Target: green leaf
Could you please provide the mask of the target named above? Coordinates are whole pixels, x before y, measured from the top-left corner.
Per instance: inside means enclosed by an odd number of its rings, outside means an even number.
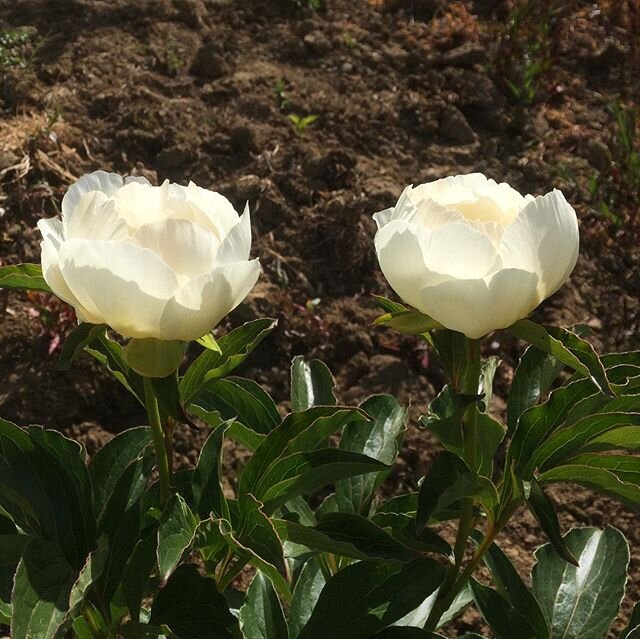
[[[493,385],[496,372],[502,362],[497,356],[491,356],[482,362],[480,382],[481,382],[480,387],[481,392],[484,396],[482,402],[484,406],[483,413],[488,413],[493,395]]]
[[[572,482],[614,497],[636,509],[640,506],[640,486],[624,482],[614,473],[604,468],[598,468],[591,466],[572,464],[567,464],[547,471],[539,475],[538,480],[541,484],[546,484],[562,482]]]
[[[195,535],[198,521],[181,495],[174,495],[166,505],[158,531],[158,542],[157,553],[160,579],[164,582],[176,568],[192,545]]]
[[[289,639],[297,639],[300,633],[310,618],[326,582],[318,560],[317,558],[312,558],[305,563],[300,572],[296,581],[291,602],[288,613],[289,627]]]
[[[564,363],[557,360],[549,354],[530,345],[525,352],[517,366],[509,394],[507,405],[507,419],[509,435],[515,432],[518,420],[526,410],[537,403],[546,394],[561,371],[564,367]]]
[[[634,606],[633,610],[626,627],[618,639],[640,639],[640,602],[637,602]]]
[[[530,621],[519,609],[510,604],[508,600],[496,591],[478,582],[472,578],[470,582],[476,604],[483,617],[494,633],[496,639],[512,639],[516,637],[520,639],[540,639],[546,635],[536,634],[536,629],[531,626]]]
[[[280,459],[270,466],[255,488],[255,495],[264,502],[266,511],[270,513],[294,497],[300,495],[309,495],[323,487],[338,480],[362,474],[387,470],[388,466],[379,461],[357,453],[330,448],[301,452]]]
[[[218,591],[214,580],[200,575],[195,565],[183,564],[176,569],[165,586],[160,591],[154,601],[149,621],[150,625],[166,625],[181,639],[210,639],[214,628],[216,639],[234,639],[233,629],[236,625],[236,620],[230,612],[224,596]]]
[[[444,568],[431,559],[420,559],[408,564],[400,564],[393,562],[360,562],[346,567],[330,579],[323,589],[311,616],[299,636],[300,639],[365,639],[389,626],[415,608],[439,587],[442,581]]]
[[[567,546],[561,532],[558,517],[553,503],[536,480],[532,478],[525,486],[525,497],[527,501],[527,505],[558,555],[565,561],[569,563],[578,566],[577,561]]]
[[[0,288],[31,290],[52,293],[42,274],[42,269],[40,264],[27,264],[11,265],[0,267]]]
[[[360,407],[374,420],[367,424],[356,422],[345,426],[340,442],[340,449],[362,454],[390,466],[394,463],[406,427],[407,417],[407,410],[399,405],[396,399],[389,395],[377,395],[366,400]],[[336,497],[341,511],[365,515],[369,513],[374,492],[386,475],[384,471],[380,473],[366,474],[336,482]]]
[[[423,627],[427,621],[437,597],[438,589],[428,597],[414,610],[396,622],[393,626],[412,627]],[[457,595],[448,610],[442,615],[438,624],[438,628],[441,628],[451,621],[457,618],[473,601],[473,596],[470,587],[467,583]]]
[[[222,350],[220,347],[213,334],[209,333],[196,340],[198,344],[209,350],[213,351],[221,355],[223,354]]]
[[[383,559],[391,559],[407,563],[419,557],[420,553],[401,543],[380,527],[366,518],[358,515],[346,513],[331,513],[322,517],[319,523],[314,527],[304,526],[295,522],[284,520],[274,520],[274,524],[281,537],[311,549],[360,560]]]
[[[474,497],[480,500],[489,512],[498,503],[498,496],[496,490],[491,481],[486,478],[473,474],[465,463],[456,455],[445,451],[438,456],[422,482],[419,493],[416,523],[418,530],[422,530],[433,516],[447,507],[465,497]]]
[[[620,603],[623,597],[629,560],[628,545],[623,535],[616,529],[609,527],[602,531],[591,528],[574,529],[566,535],[565,541],[572,554],[578,558],[579,567],[571,566],[558,557],[548,544],[540,548],[535,552],[536,562],[532,575],[534,593],[550,625],[553,637],[563,637],[567,639],[602,639],[617,615]]]
[[[29,535],[16,534],[0,534],[0,567],[3,568],[9,566],[16,566],[20,559],[23,551],[25,547],[31,539]]]
[[[302,356],[297,356],[292,360],[291,371],[291,399],[292,411],[297,412],[303,411],[315,406],[327,405],[333,407],[336,403],[334,392],[334,379],[328,367],[319,360],[305,361]]]
[[[535,639],[551,639],[550,631],[543,613],[537,601],[525,584],[507,556],[494,542],[484,556],[484,562],[491,572],[494,581],[499,591],[512,607],[527,619],[529,625],[534,632]],[[485,537],[477,530],[473,530],[471,534],[476,544],[480,545]]]
[[[216,379],[222,378],[244,361],[248,356],[275,327],[278,321],[271,319],[259,319],[247,323],[233,330],[218,340],[218,345],[222,354],[212,350],[205,350],[193,363],[186,372],[180,383],[180,392],[184,405],[189,405],[200,393],[207,382]]]
[[[95,539],[95,529],[90,482],[81,446],[55,431],[46,431],[39,427],[21,428],[0,419],[0,505],[26,533],[38,533],[48,540],[59,544],[72,566],[80,568]]]
[[[140,613],[143,600],[147,593],[147,587],[151,573],[155,568],[157,560],[157,534],[154,527],[148,534],[137,542],[123,570],[121,585],[124,599],[133,622],[140,621]]]
[[[630,426],[626,427],[620,427],[606,432],[593,438],[583,447],[583,451],[588,452],[592,452],[612,450],[621,450],[636,451],[640,450],[640,430],[635,426]]]
[[[164,377],[155,377],[151,378],[151,384],[160,409],[164,414],[174,419],[179,423],[186,424],[193,426],[192,420],[188,417],[182,404],[178,387],[178,376],[177,369],[170,374]]]
[[[387,326],[405,334],[420,335],[424,334],[434,329],[443,329],[442,325],[428,316],[418,311],[410,310],[401,310],[403,311],[389,312],[375,319],[373,323],[374,326]]]
[[[604,367],[593,348],[588,342],[569,330],[553,327],[543,327],[529,320],[520,320],[507,329],[514,335],[530,343],[537,348],[549,354],[578,372],[590,378],[603,394],[614,396]]]
[[[78,574],[69,564],[59,546],[44,539],[37,537],[30,541],[25,550],[16,572],[12,598],[11,636],[39,639],[58,638],[69,607],[69,596]]]
[[[239,612],[239,618],[244,639],[285,639],[288,635],[288,630],[281,605],[270,581],[258,570],[247,591],[244,603]]]
[[[73,362],[81,352],[106,330],[106,325],[100,323],[99,325],[86,323],[82,323],[73,329],[66,339],[63,346],[56,366],[57,370],[64,371],[68,370]]]
[[[446,639],[441,635],[429,632],[417,627],[412,627],[406,626],[404,627],[394,627],[385,629],[379,633],[374,634],[371,639]]]
[[[84,349],[109,370],[116,379],[144,406],[144,394],[143,381],[141,376],[130,368],[126,360],[123,348],[116,342],[110,339],[105,335],[100,335],[89,345]]]
[[[210,424],[206,414],[217,412],[223,421],[234,419],[248,429],[261,436],[257,440],[258,446],[264,437],[280,424],[281,418],[277,408],[270,396],[256,383],[252,381],[234,377],[231,377],[208,383],[191,407],[192,411]]]
[[[95,454],[89,465],[89,471],[93,488],[93,494],[95,510],[99,525],[102,520],[106,506],[118,482],[130,464],[135,461],[152,442],[151,429],[147,426],[142,426],[123,431],[114,437]]]
[[[372,296],[377,305],[384,311],[390,313],[395,313],[399,312],[408,311],[408,307],[401,304],[388,299],[382,296],[373,294]]]
[[[485,413],[479,412],[476,407],[476,469],[479,474],[490,479],[493,475],[493,464],[496,453],[506,434],[505,428],[502,424]]]
[[[224,437],[229,425],[227,423],[218,427],[210,434],[202,448],[199,457],[193,476],[192,489],[193,494],[194,508],[201,518],[207,518],[212,512],[218,517],[230,518],[222,486],[222,461]]]
[[[69,599],[69,611],[67,614],[67,622],[72,621],[87,598],[91,588],[95,585],[104,572],[109,552],[108,542],[106,536],[101,536],[98,540],[96,549],[90,552],[71,589]]]

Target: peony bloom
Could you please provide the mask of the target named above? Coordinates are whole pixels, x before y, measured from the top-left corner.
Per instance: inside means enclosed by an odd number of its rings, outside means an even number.
[[[213,329],[221,319],[243,300],[255,284],[260,272],[258,259],[250,260],[251,232],[249,210],[240,217],[225,197],[191,183],[186,187],[167,182],[156,188],[145,179],[97,171],[81,178],[69,188],[62,201],[62,219],[42,219],[37,225],[43,236],[41,261],[45,280],[56,294],[74,307],[80,321],[96,324],[105,324],[126,337],[185,341],[199,338]]]
[[[396,206],[373,215],[378,227],[375,239],[375,246],[381,269],[392,288],[405,302],[450,329],[464,333],[468,338],[477,339],[496,329],[505,328],[528,314],[563,285],[575,266],[579,245],[578,223],[575,212],[558,189],[539,197],[523,196],[506,183],[499,184],[480,173],[454,176],[405,189]]]

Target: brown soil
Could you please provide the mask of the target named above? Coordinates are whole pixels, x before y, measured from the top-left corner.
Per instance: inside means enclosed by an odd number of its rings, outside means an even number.
[[[376,312],[370,293],[391,294],[378,268],[372,245],[374,230],[371,214],[394,203],[404,185],[477,170],[536,195],[560,186],[579,212],[584,249],[570,282],[536,313],[541,320],[564,325],[586,322],[593,330],[592,340],[601,351],[639,349],[639,235],[632,193],[620,196],[620,227],[590,209],[589,178],[610,166],[614,121],[606,106],[616,97],[637,103],[639,12],[634,1],[565,2],[552,21],[549,64],[532,105],[515,105],[496,72],[496,59],[509,53],[508,41],[497,57],[499,35],[506,30],[507,3],[496,0],[326,0],[320,12],[296,9],[290,0],[17,0],[0,0],[0,29],[27,28],[18,63],[0,55],[0,255],[3,264],[39,260],[36,220],[56,214],[63,191],[78,175],[100,168],[182,182],[190,180],[226,194],[240,209],[248,199],[253,213],[255,251],[265,271],[249,302],[233,313],[228,326],[260,316],[278,317],[280,326],[241,370],[281,399],[288,395],[288,364],[295,354],[324,359],[335,373],[341,401],[357,403],[373,392],[391,392],[412,405],[412,421],[401,459],[386,489],[391,493],[415,488],[438,448],[416,428],[416,418],[442,385],[443,375],[416,339],[368,327]],[[85,442],[90,453],[113,433],[145,419],[139,407],[86,358],[66,373],[56,373],[49,347],[70,324],[64,312],[50,301],[12,293],[4,298],[5,310],[0,326],[0,413],[5,419],[57,428]],[[635,514],[587,491],[568,487],[555,490],[564,525],[618,525],[633,547],[632,571],[623,618],[640,595],[640,532]],[[543,540],[535,521],[523,512],[501,540],[519,566],[530,567],[530,551]],[[504,389],[521,348],[499,333],[485,342],[485,354],[498,353],[504,361],[499,373],[499,389]],[[177,440],[178,463],[193,461],[204,434],[185,430]],[[319,116],[305,131],[296,131],[289,114]],[[481,627],[469,614],[457,630]],[[231,469],[237,461],[231,448],[227,459]],[[498,392],[496,413],[505,408]]]

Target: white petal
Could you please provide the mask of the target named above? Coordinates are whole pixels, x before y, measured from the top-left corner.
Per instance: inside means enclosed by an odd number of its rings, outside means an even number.
[[[227,314],[243,301],[255,284],[260,274],[260,262],[256,259],[251,261],[226,264],[218,267],[210,274],[199,276],[180,288],[173,299],[169,301],[160,322],[163,339],[170,340],[187,340],[197,339],[213,329],[221,320]]]
[[[465,219],[461,212],[444,206],[431,199],[424,199],[417,206],[417,213],[412,220],[419,223],[426,228],[434,230],[451,223],[463,221]]]
[[[132,233],[144,224],[162,221],[168,217],[167,202],[169,194],[169,185],[167,181],[160,187],[151,186],[148,182],[144,183],[140,181],[131,181],[117,191],[113,197],[117,214],[125,220]]]
[[[537,197],[524,208],[513,223],[505,230],[500,251],[504,267],[520,268],[539,274],[539,291],[542,300],[555,292],[568,278],[576,263],[579,249],[579,234],[576,214],[559,190],[555,190],[543,196]]]
[[[190,279],[198,275],[211,272],[214,267],[220,244],[216,236],[206,229],[188,220],[182,219],[171,219],[163,221],[142,225],[131,239],[143,248],[149,249],[159,256],[173,271],[179,279],[183,278]]]
[[[154,253],[129,242],[70,240],[63,244],[59,254],[60,271],[72,293],[94,318],[98,318],[126,337],[160,337],[159,321],[167,302],[173,295],[178,286],[176,277],[169,267]]]
[[[76,207],[63,217],[64,237],[68,239],[122,240],[127,239],[129,235],[127,225],[116,213],[114,202],[100,191],[94,191],[82,195]]]
[[[418,308],[446,327],[464,333],[468,338],[477,339],[496,329],[505,328],[524,317],[536,307],[540,301],[537,291],[538,279],[536,274],[517,269],[505,269],[495,274],[488,283],[481,279],[453,280],[423,290],[421,294],[422,302]]]
[[[105,196],[112,197],[125,183],[124,179],[119,175],[100,170],[83,176],[68,189],[63,198],[62,203],[62,208],[63,216],[70,215],[78,204],[83,195],[90,192],[97,191],[104,193]]]
[[[222,243],[218,252],[217,258],[217,262],[222,264],[245,261],[249,259],[251,244],[251,221],[248,203],[239,221],[230,231]]]
[[[64,240],[64,230],[62,221],[58,218],[50,218],[46,219],[41,219],[37,222],[37,226],[41,233],[44,239],[50,240],[57,249]]]
[[[494,244],[490,237],[479,231],[472,225],[465,222],[459,222],[443,226],[428,234],[423,236],[422,248],[426,265],[431,270],[462,279],[474,279],[483,277],[499,268],[501,263]]]
[[[420,293],[423,288],[440,283],[448,278],[439,273],[435,273],[428,269],[425,260],[422,244],[428,242],[430,232],[417,225],[407,223],[401,220],[393,220],[378,231],[375,237],[375,247],[382,272],[390,285],[400,298],[413,307],[419,308],[421,303],[421,297]]]
[[[239,216],[230,201],[225,197],[219,193],[199,187],[192,182],[185,188],[187,202],[191,204],[195,214],[201,213],[205,215],[207,220],[216,230],[219,238],[222,240],[238,222]]]
[[[446,206],[454,202],[458,202],[473,198],[473,193],[496,183],[480,173],[462,174],[461,175],[451,176],[431,182],[420,185],[413,189],[412,198],[416,203],[423,199],[431,199],[441,204]]]
[[[73,306],[80,321],[98,324],[102,322],[101,318],[94,316],[85,309],[69,288],[61,272],[59,265],[59,256],[58,249],[61,244],[56,244],[48,236],[41,244],[41,260],[43,275],[45,280],[55,295],[72,306]]]
[[[402,192],[395,206],[378,212],[372,216],[378,228],[378,230],[393,220],[400,220],[411,221],[416,214],[417,210],[416,206],[411,197],[412,189],[412,185],[408,185]]]

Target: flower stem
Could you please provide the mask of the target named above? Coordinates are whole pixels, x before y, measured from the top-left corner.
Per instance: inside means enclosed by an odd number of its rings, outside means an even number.
[[[171,475],[169,461],[169,452],[166,448],[163,427],[161,421],[159,410],[158,403],[153,390],[151,379],[147,377],[143,377],[144,383],[145,404],[151,429],[156,455],[156,465],[159,473],[160,493],[161,501],[163,505],[167,502],[170,492]]]

